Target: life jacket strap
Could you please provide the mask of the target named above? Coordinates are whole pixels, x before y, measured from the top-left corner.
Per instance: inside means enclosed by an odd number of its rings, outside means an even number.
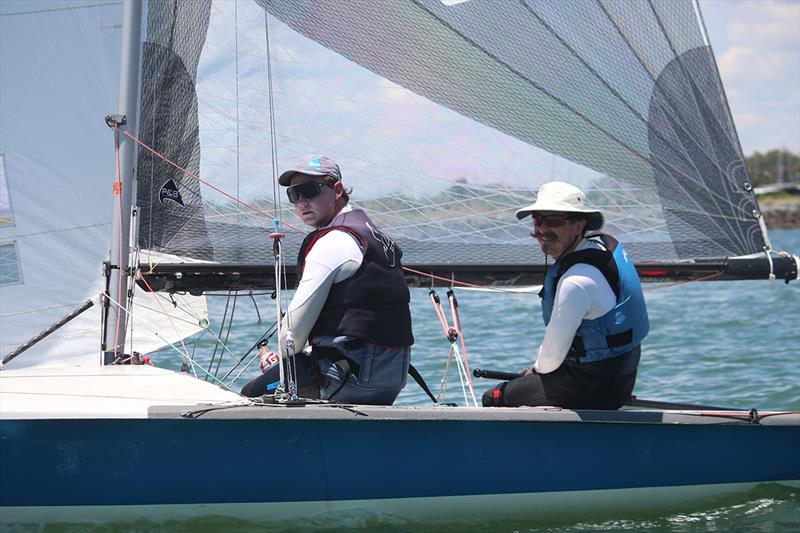
[[[569,363],[582,363],[581,359],[585,357],[587,353],[583,340],[581,336],[575,336],[567,356],[565,360]],[[632,328],[622,332],[605,336],[606,342],[608,348],[615,348],[631,344],[633,341],[633,330]]]

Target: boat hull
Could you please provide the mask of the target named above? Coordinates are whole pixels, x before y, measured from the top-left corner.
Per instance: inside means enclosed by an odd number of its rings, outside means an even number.
[[[546,517],[569,510],[570,515],[660,507],[746,489],[764,482],[797,484],[800,474],[800,426],[796,414],[765,418],[761,424],[724,418],[717,413],[612,412],[523,409],[405,408],[307,406],[238,407],[207,411],[198,406],[189,419],[185,407],[152,407],[147,419],[5,419],[0,427],[0,513],[3,522],[92,520],[217,515],[264,519],[356,510],[384,513],[406,519],[466,519],[491,513],[498,518]]]

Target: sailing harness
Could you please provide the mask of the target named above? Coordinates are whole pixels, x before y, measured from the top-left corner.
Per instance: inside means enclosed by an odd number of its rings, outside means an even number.
[[[314,378],[318,386],[324,385],[324,378],[318,365],[318,359],[323,358],[340,368],[342,378],[337,388],[329,394],[328,399],[333,400],[335,395],[340,391],[351,375],[358,378],[360,373],[360,365],[346,356],[344,352],[336,346],[324,345],[312,345],[311,351],[314,362]],[[432,393],[424,379],[416,368],[409,361],[408,373],[434,403],[438,403],[436,398]],[[365,342],[360,337],[343,342],[342,347],[346,350],[356,350],[365,346]]]

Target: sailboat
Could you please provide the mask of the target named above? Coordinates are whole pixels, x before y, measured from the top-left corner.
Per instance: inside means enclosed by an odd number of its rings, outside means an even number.
[[[260,519],[363,511],[421,520],[536,517],[650,507],[740,491],[764,482],[800,484],[800,414],[699,408],[607,411],[380,406],[252,401],[215,382],[182,340],[209,325],[204,294],[280,290],[295,283],[293,259],[303,235],[275,184],[277,170],[304,153],[323,150],[341,162],[356,201],[402,245],[410,286],[520,287],[541,283],[546,261],[511,215],[553,176],[581,186],[606,214],[608,231],[622,240],[645,280],[798,279],[798,257],[773,251],[749,178],[697,3],[689,0],[562,2],[459,0],[241,0],[233,2],[166,0],[74,3],[51,0],[35,3],[4,1],[0,15],[1,177],[10,199],[0,206],[0,346],[0,520],[5,523],[222,516]],[[146,353],[165,345],[180,353],[185,372],[146,365]],[[204,466],[217,457],[252,457],[250,468],[216,468],[211,483]],[[530,442],[538,442],[547,462],[530,462]],[[444,469],[449,474],[422,482],[416,473]]]

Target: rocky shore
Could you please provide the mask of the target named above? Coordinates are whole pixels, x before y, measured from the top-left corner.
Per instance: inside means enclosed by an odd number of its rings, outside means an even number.
[[[759,204],[768,228],[800,228],[800,197],[777,200],[765,200],[759,199]]]

